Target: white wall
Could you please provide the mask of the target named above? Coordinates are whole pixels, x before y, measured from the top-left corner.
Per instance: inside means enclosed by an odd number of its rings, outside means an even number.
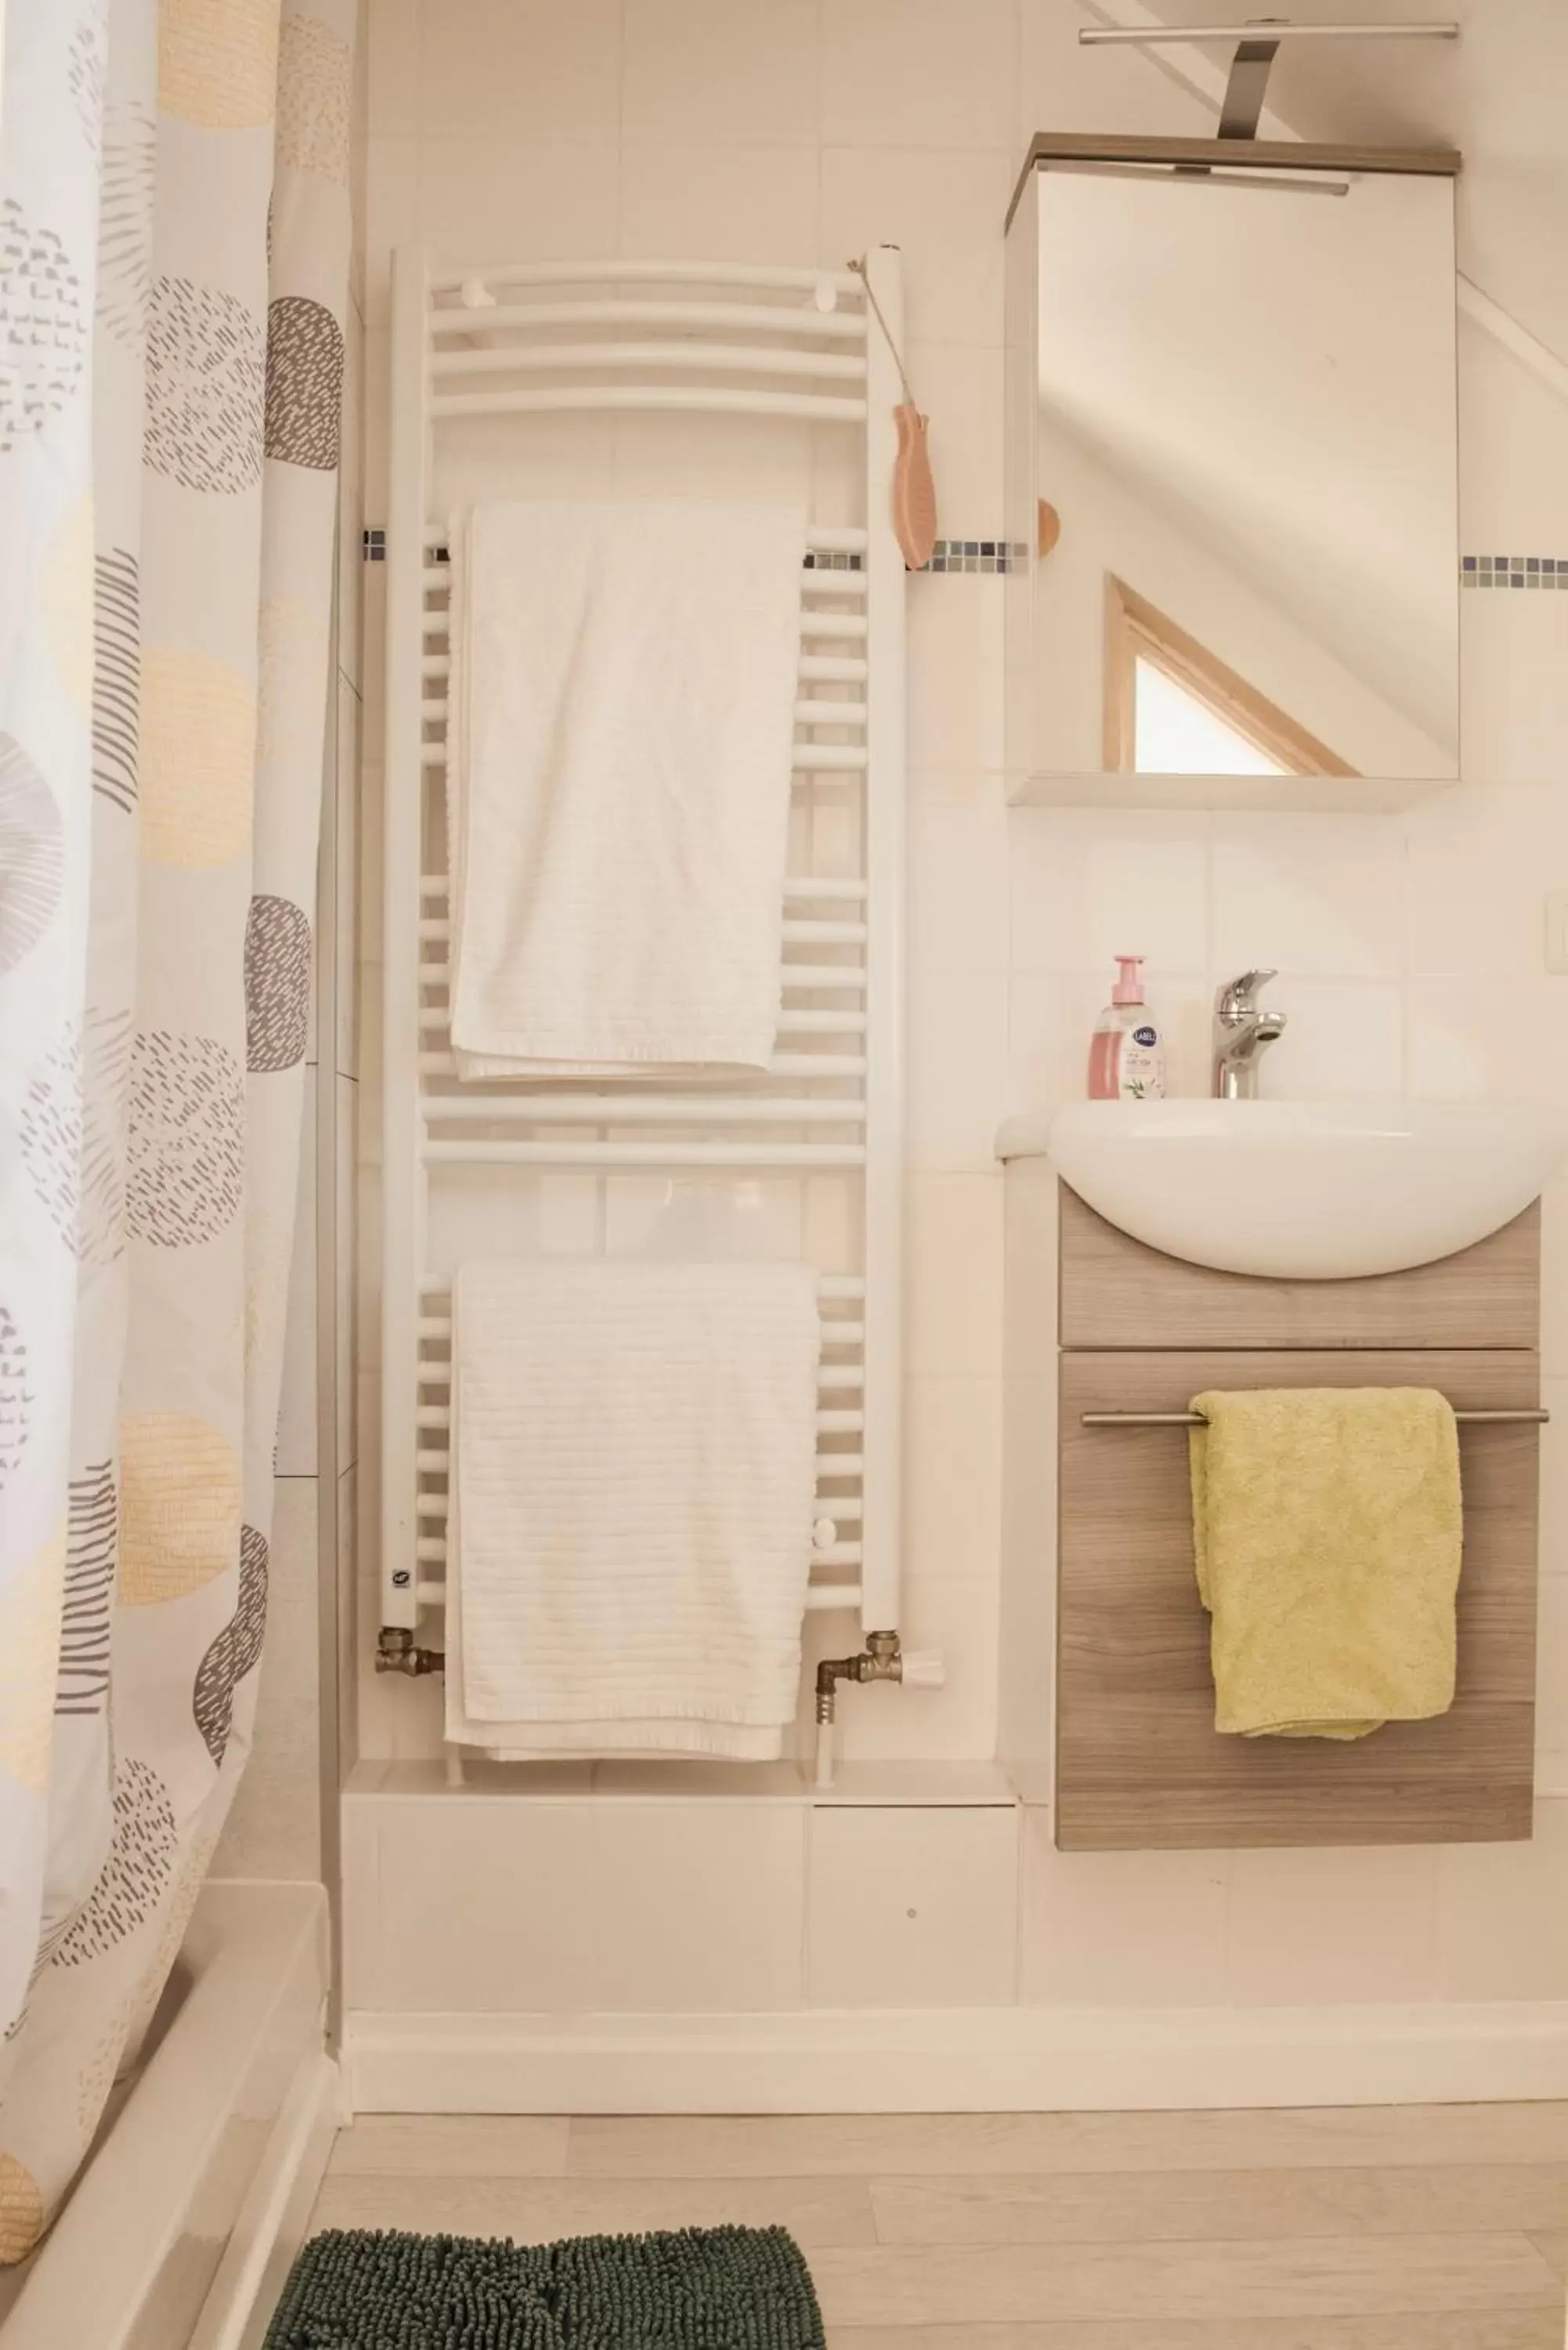
[[[943,1692],[850,1691],[842,1709],[851,1753],[985,1758],[995,1742],[1002,1366],[1002,1182],[991,1140],[1002,1114],[1073,1092],[1114,949],[1142,949],[1174,1039],[1175,1081],[1202,1090],[1208,994],[1217,978],[1257,959],[1278,964],[1292,1029],[1270,1064],[1269,1084],[1289,1093],[1542,1091],[1568,1101],[1568,983],[1542,972],[1541,890],[1568,878],[1568,596],[1466,596],[1466,786],[1407,818],[1106,817],[1006,808],[1002,775],[1002,581],[966,574],[910,581],[910,1174],[908,1641],[946,1652]],[[931,422],[944,534],[1002,536],[1002,219],[1017,160],[1035,127],[1162,128],[1169,85],[1124,55],[1079,53],[1063,0],[373,0],[367,276],[368,520],[383,522],[388,250],[423,234],[449,259],[689,252],[741,259],[836,261],[881,237],[905,248],[911,376]],[[1046,2003],[1568,1997],[1568,1802],[1548,1798],[1538,1846],[1455,1854],[1055,1856],[1043,1818],[1029,1821],[1021,1878],[1023,1995]],[[1561,411],[1497,353],[1467,350],[1467,544],[1568,554],[1568,436]],[[380,761],[378,570],[366,572],[362,1101],[361,1657],[374,1639],[375,1190]],[[1542,1783],[1568,1796],[1568,1222],[1554,1198],[1549,1236],[1544,1625]],[[413,1762],[437,1752],[440,1685],[366,1681],[360,1692],[363,1752]],[[483,1936],[427,1912],[408,1928],[438,1942],[425,2004],[494,2004],[459,1976]],[[350,1908],[370,1938],[390,1928],[377,1902],[404,1876],[404,1854]],[[545,1815],[510,1805],[509,1851],[546,1834]],[[668,1806],[670,1847],[689,1855],[702,1812]],[[622,1905],[605,1929],[635,1935]]]

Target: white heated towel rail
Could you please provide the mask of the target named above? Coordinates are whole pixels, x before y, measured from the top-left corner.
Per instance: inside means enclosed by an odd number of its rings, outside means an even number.
[[[436,273],[419,247],[394,255],[387,616],[382,1380],[382,1625],[434,1644],[445,1590],[452,1237],[465,1207],[454,1198],[443,1232],[441,1187],[502,1170],[526,1182],[597,1186],[597,1244],[610,1246],[609,1192],[619,1182],[798,1185],[804,1245],[818,1267],[822,1322],[816,1472],[820,1522],[808,1605],[858,1614],[865,1633],[899,1628],[904,817],[904,567],[889,520],[898,379],[856,272],[667,262],[535,265]],[[453,504],[509,487],[508,457],[541,415],[597,415],[608,437],[627,413],[744,417],[813,427],[812,477],[823,484],[803,582],[791,863],[781,947],[784,1008],[769,1069],[726,1084],[459,1080],[449,1039],[450,918],[444,836],[449,512]],[[867,257],[869,280],[894,337],[901,328],[899,255],[883,247]],[[820,1214],[824,1184],[841,1186],[835,1213]]]

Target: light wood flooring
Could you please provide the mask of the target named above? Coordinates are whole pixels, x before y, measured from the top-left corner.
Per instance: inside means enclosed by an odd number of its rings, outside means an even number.
[[[1564,2350],[1564,2276],[1568,2274],[1568,2105],[1169,2114],[695,2118],[364,2117],[339,2136],[312,2224],[510,2236],[521,2241],[730,2222],[786,2225],[807,2252],[834,2350]]]

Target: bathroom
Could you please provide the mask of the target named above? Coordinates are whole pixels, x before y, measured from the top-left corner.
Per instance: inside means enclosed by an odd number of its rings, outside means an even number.
[[[1422,581],[1458,632],[1458,754],[1447,774],[1181,779],[1049,773],[1035,754],[1037,592],[1066,577],[1080,515],[1021,432],[1043,206],[1059,185],[1113,194],[1132,181],[1025,170],[1033,141],[1213,140],[1243,27],[1180,44],[1147,36],[1217,22],[1195,0],[7,0],[5,119],[78,19],[58,156],[0,145],[0,178],[72,166],[70,202],[98,222],[87,142],[68,131],[103,108],[91,442],[76,452],[97,515],[100,640],[106,549],[126,548],[109,157],[154,192],[157,280],[217,276],[337,321],[326,385],[296,426],[270,400],[254,473],[191,479],[197,369],[141,497],[143,858],[157,758],[221,793],[229,706],[146,649],[223,654],[263,617],[257,812],[285,771],[310,776],[256,833],[243,893],[305,908],[283,930],[281,1013],[236,1061],[270,1158],[205,1246],[228,1380],[246,1327],[276,1321],[276,1444],[248,1405],[214,1413],[269,1490],[265,1643],[234,1553],[198,1592],[162,1582],[150,1523],[122,1562],[112,1676],[155,1674],[162,1608],[204,1610],[176,1652],[181,1735],[171,1811],[135,1808],[36,1966],[31,2008],[0,2058],[0,2345],[232,2350],[264,2340],[300,2248],[327,2229],[514,2240],[783,2227],[802,2248],[829,2338],[850,2350],[1555,2350],[1568,2273],[1568,1159],[1505,1212],[1523,1251],[1432,1309],[1417,1336],[1332,1326],[1281,1276],[1284,1330],[1178,1327],[1188,1295],[1144,1280],[1116,1337],[1073,1340],[1056,1166],[998,1139],[1081,1103],[1118,956],[1138,954],[1171,1103],[1213,1104],[1216,991],[1264,970],[1282,1031],[1257,1056],[1266,1105],[1531,1105],[1568,1121],[1568,22],[1551,0],[1293,0],[1297,27],[1384,27],[1384,37],[1283,38],[1253,94],[1261,140],[1459,154],[1422,189],[1453,199],[1453,367],[1431,397],[1447,421],[1450,561]],[[829,1482],[814,1581],[860,1581],[864,1604],[814,1606],[776,1761],[493,1760],[447,1745],[438,1528],[385,1525],[383,1490],[439,1447],[404,1391],[444,1309],[420,1296],[409,1041],[425,905],[389,928],[427,862],[419,830],[421,696],[440,690],[406,654],[452,508],[486,497],[804,504],[819,610],[881,609],[898,662],[882,670],[877,610],[865,693],[903,835],[870,884],[868,954],[903,1100],[881,1118],[899,1225],[866,1219],[857,1172],[499,1159],[432,1171],[421,1222],[449,1283],[463,1258],[806,1259],[846,1286],[824,1310],[847,1337],[823,1413],[864,1418],[864,1471]],[[1086,1798],[1073,1827],[1057,1735],[1057,1513],[1110,1445],[1147,1464],[1185,1606],[1199,1625],[1181,1429],[1062,1423],[1070,1378],[1102,1379],[1083,1409],[1179,1413],[1231,1351],[1440,1348],[1459,1408],[1548,1415],[1460,1432],[1465,1468],[1496,1455],[1539,1534],[1510,1550],[1511,1737],[1533,1639],[1533,1752],[1503,1740],[1410,1775],[1371,1826],[1353,1773],[1390,1733],[1337,1750],[1348,1803],[1259,1827],[1241,1792],[1183,1825],[1174,1774],[1110,1827]],[[438,420],[428,456],[407,358],[421,272],[475,324],[451,344],[452,392],[479,396],[486,311],[530,300],[707,302],[701,271],[732,265],[750,308],[785,303],[888,390],[865,432],[810,413],[528,412]],[[245,866],[205,801],[166,792],[140,952],[200,955],[198,893]],[[928,425],[936,546],[921,569],[856,542],[891,473],[905,388],[848,264],[865,259]],[[193,1379],[132,1350],[145,1496],[153,1415],[202,1415]],[[853,766],[814,785],[819,869],[841,877],[856,851]],[[1347,498],[1323,524],[1347,594],[1388,550]],[[0,598],[0,733],[28,740],[16,597]],[[131,1199],[130,1322],[176,1263]],[[812,962],[855,957],[844,902],[812,903]],[[97,743],[85,928],[114,875],[99,854],[108,806]],[[244,611],[210,621],[238,558],[218,540],[250,516]],[[268,581],[268,515],[308,533],[307,560]],[[1234,1196],[1265,1211],[1302,1179],[1287,1137],[1269,1177]],[[0,962],[0,1026],[27,1026],[29,964]],[[164,1770],[162,1698],[115,1740]],[[0,1660],[0,1812],[21,1697]],[[223,1692],[191,1733],[190,1682],[214,1649]],[[0,1149],[0,1265],[9,1282],[15,1152]],[[159,1290],[157,1347],[195,1326],[196,1308]],[[25,1819],[3,1883],[36,1886],[43,1866]],[[1174,208],[1272,203],[1216,190],[1149,190]],[[90,1918],[137,1913],[129,1974]],[[78,1358],[120,1307],[83,1288]],[[904,1679],[858,1671],[890,1620]],[[1055,487],[1061,540],[1048,554],[1035,506]]]

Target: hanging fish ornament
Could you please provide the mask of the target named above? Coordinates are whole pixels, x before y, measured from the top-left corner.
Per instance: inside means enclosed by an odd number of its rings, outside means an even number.
[[[898,437],[892,489],[892,518],[895,534],[909,570],[923,570],[932,556],[937,536],[936,494],[928,442],[929,418],[918,409],[898,347],[894,340],[874,293],[863,261],[851,260],[848,266],[864,280],[867,303],[898,368],[906,399],[893,411]]]

